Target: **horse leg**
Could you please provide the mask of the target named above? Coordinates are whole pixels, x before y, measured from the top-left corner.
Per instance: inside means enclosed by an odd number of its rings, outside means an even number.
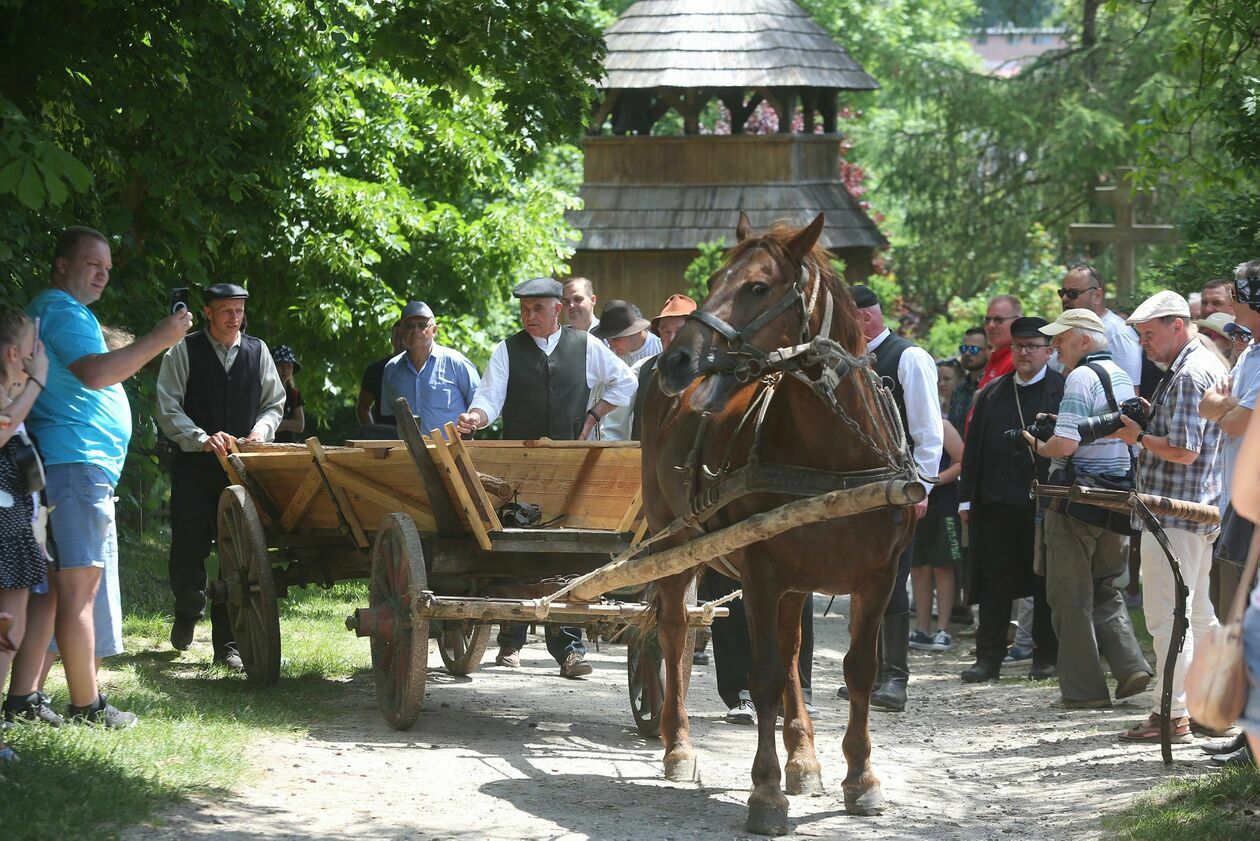
[[[690,782],[699,780],[695,753],[689,738],[689,724],[685,707],[685,702],[690,679],[692,653],[686,646],[688,635],[686,605],[688,589],[695,586],[693,573],[689,572],[658,581],[658,637],[665,669],[665,682],[660,734],[664,745],[664,766],[666,779],[676,782]]]
[[[752,769],[753,788],[749,798],[746,828],[751,832],[767,835],[782,835],[788,831],[788,801],[780,787],[781,775],[775,743],[775,734],[778,706],[784,696],[785,670],[778,641],[779,594],[764,587],[755,587],[745,579],[743,593],[751,647],[750,692],[757,713],[758,745]],[[797,602],[797,620],[799,624],[800,606]]]
[[[812,722],[806,710],[797,664],[801,647],[801,615],[807,593],[787,593],[779,603],[778,627],[780,655],[786,671],[786,682],[783,697],[784,722],[782,736],[788,757],[785,767],[785,790],[790,795],[806,794],[816,796],[824,793],[820,765],[815,754]]]
[[[850,604],[850,645],[843,661],[845,680],[850,690],[849,721],[842,745],[848,765],[843,787],[846,810],[852,814],[867,815],[877,814],[884,808],[879,779],[873,773],[870,762],[871,744],[868,722],[871,696],[877,669],[877,636],[882,617],[882,604],[869,597],[853,594]]]

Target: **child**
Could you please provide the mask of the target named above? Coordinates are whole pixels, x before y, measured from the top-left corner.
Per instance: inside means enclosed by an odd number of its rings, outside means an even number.
[[[25,629],[29,588],[43,581],[47,571],[46,557],[37,542],[33,527],[36,503],[23,466],[34,454],[25,432],[23,422],[46,382],[48,362],[34,326],[20,310],[5,309],[0,312],[0,615],[6,618],[7,631],[0,642],[0,686],[2,690],[15,651],[21,644]],[[0,740],[0,764],[16,762],[16,754]]]
[[[293,377],[301,368],[291,348],[286,345],[278,345],[273,352],[273,359],[285,388],[286,400],[282,420],[277,429],[274,441],[284,443],[295,443],[305,427],[303,400],[300,392],[293,383]]]

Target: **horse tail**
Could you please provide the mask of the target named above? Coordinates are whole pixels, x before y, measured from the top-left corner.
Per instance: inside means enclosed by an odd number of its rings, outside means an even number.
[[[647,640],[654,640],[659,622],[659,612],[661,605],[662,593],[657,581],[653,581],[646,586],[641,596],[641,600],[648,608],[631,619],[618,635],[625,633]],[[686,576],[685,602],[689,605],[696,604],[699,578],[706,568],[706,564],[702,563],[677,575]]]

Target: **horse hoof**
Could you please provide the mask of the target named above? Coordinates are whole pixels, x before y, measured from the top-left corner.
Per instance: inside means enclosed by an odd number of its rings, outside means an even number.
[[[748,805],[748,814],[746,822],[746,830],[756,834],[774,836],[784,835],[789,831],[788,820],[788,799],[777,789],[771,793],[760,795],[755,791],[750,797]]]
[[[664,763],[666,780],[678,783],[699,783],[700,779],[698,767],[697,755],[693,753],[686,756],[675,758],[666,758]]]
[[[794,795],[820,796],[824,794],[825,790],[819,768],[806,768],[789,763],[785,770],[785,789],[787,794]]]
[[[850,814],[862,816],[879,815],[884,809],[884,801],[880,785],[875,784],[870,786],[856,787],[844,786],[844,797],[846,811]]]

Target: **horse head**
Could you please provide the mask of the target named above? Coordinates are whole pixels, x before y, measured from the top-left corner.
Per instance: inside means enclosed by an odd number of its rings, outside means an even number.
[[[748,216],[742,212],[736,230],[737,244],[730,251],[723,266],[709,278],[709,294],[680,330],[658,363],[660,389],[670,398],[684,391],[697,377],[712,377],[730,382],[745,380],[758,374],[768,353],[807,342],[822,331],[852,351],[861,346],[850,296],[840,287],[830,263],[830,255],[817,244],[825,222],[821,212],[807,227],[796,229],[778,224],[759,238],[751,235]],[[820,297],[820,290],[826,290],[826,298]],[[833,306],[839,315],[832,319]]]

